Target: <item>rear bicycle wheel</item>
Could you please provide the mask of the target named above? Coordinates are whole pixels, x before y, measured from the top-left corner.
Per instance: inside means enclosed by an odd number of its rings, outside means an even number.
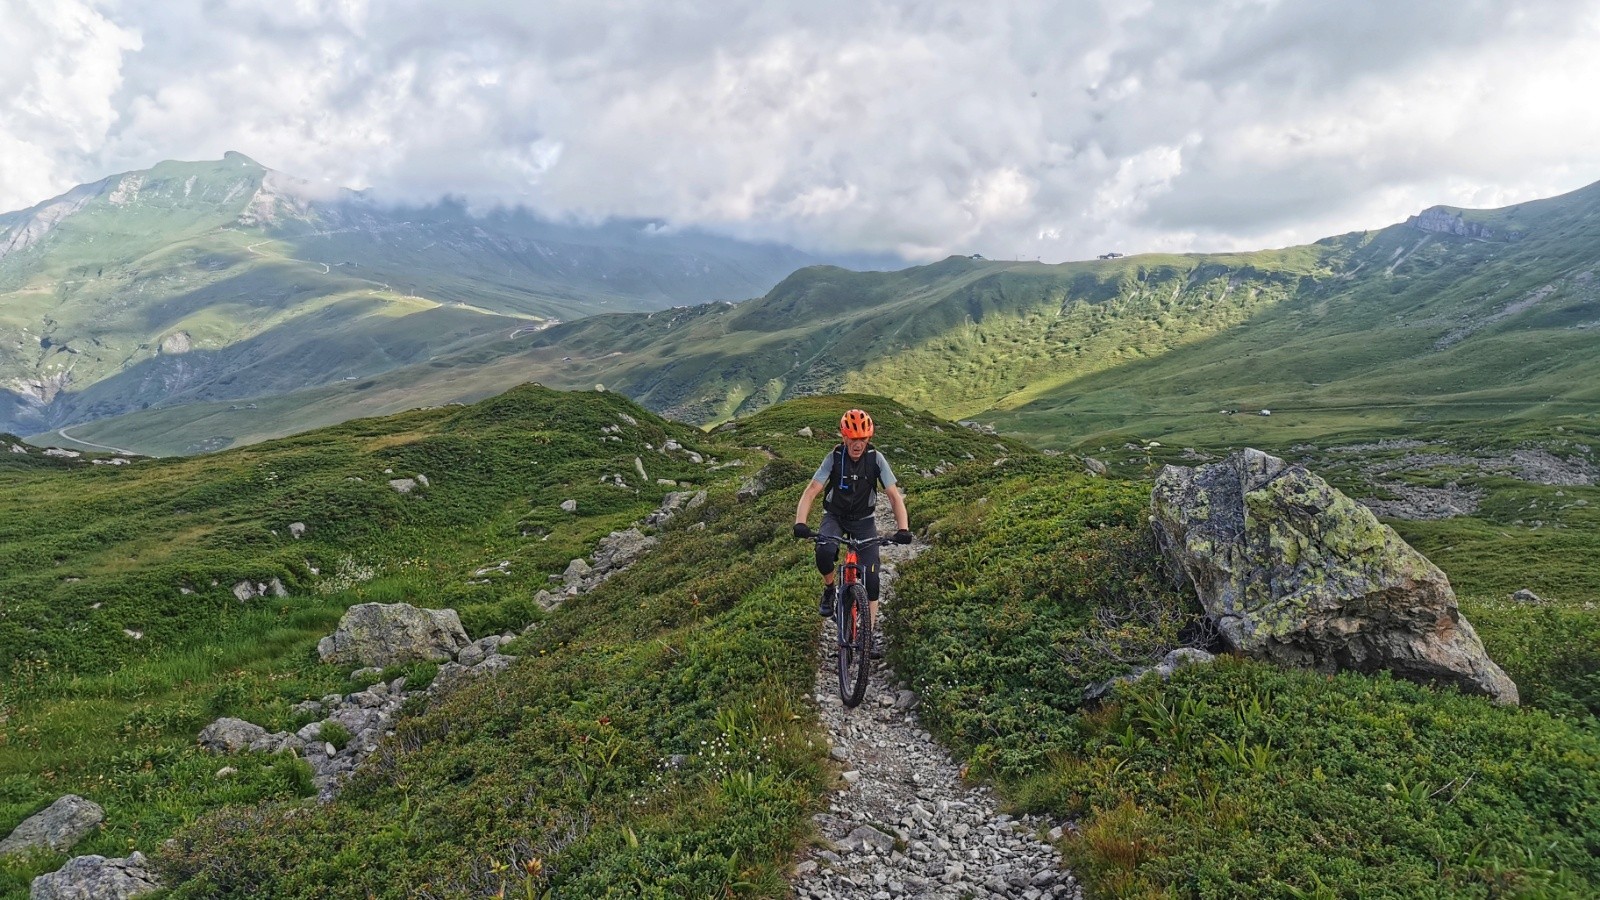
[[[848,586],[840,603],[849,610],[840,635],[838,660],[841,697],[845,706],[851,708],[858,706],[865,694],[870,666],[870,653],[872,625],[865,589],[859,583]]]

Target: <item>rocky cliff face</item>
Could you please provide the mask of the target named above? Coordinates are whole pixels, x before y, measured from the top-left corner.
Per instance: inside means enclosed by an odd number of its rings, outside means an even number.
[[[27,210],[0,216],[0,259],[29,248],[37,243],[63,221],[82,209],[97,197],[109,190],[116,177],[91,184],[82,185],[60,196]]]
[[[1521,234],[1501,232],[1484,224],[1466,221],[1460,212],[1441,206],[1437,206],[1424,210],[1420,215],[1408,217],[1406,225],[1428,233],[1444,233],[1478,240],[1493,241],[1516,240]]]

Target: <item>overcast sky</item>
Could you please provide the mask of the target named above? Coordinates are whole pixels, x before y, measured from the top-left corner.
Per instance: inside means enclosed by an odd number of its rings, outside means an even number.
[[[1435,203],[1488,208],[1564,192],[1600,179],[1600,4],[1592,0],[993,0],[983,3],[936,0],[572,0],[0,0],[0,211],[24,208],[79,184],[168,159],[209,159],[235,149],[288,174],[410,202],[457,195],[478,208],[517,204],[554,218],[642,216],[821,251],[897,252],[915,261],[974,251],[996,258],[1082,259],[1106,251],[1259,249],[1390,224]]]

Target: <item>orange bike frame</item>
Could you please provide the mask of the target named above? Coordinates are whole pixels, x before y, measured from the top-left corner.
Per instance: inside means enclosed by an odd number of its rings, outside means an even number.
[[[843,565],[843,584],[850,585],[857,583],[859,579],[858,575],[860,568],[856,550],[852,547],[846,547]]]

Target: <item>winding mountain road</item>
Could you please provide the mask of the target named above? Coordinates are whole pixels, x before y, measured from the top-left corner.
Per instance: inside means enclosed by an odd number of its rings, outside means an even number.
[[[67,427],[59,428],[55,433],[63,439],[79,445],[127,456],[139,455],[135,451],[91,442],[74,437],[67,432]]]

